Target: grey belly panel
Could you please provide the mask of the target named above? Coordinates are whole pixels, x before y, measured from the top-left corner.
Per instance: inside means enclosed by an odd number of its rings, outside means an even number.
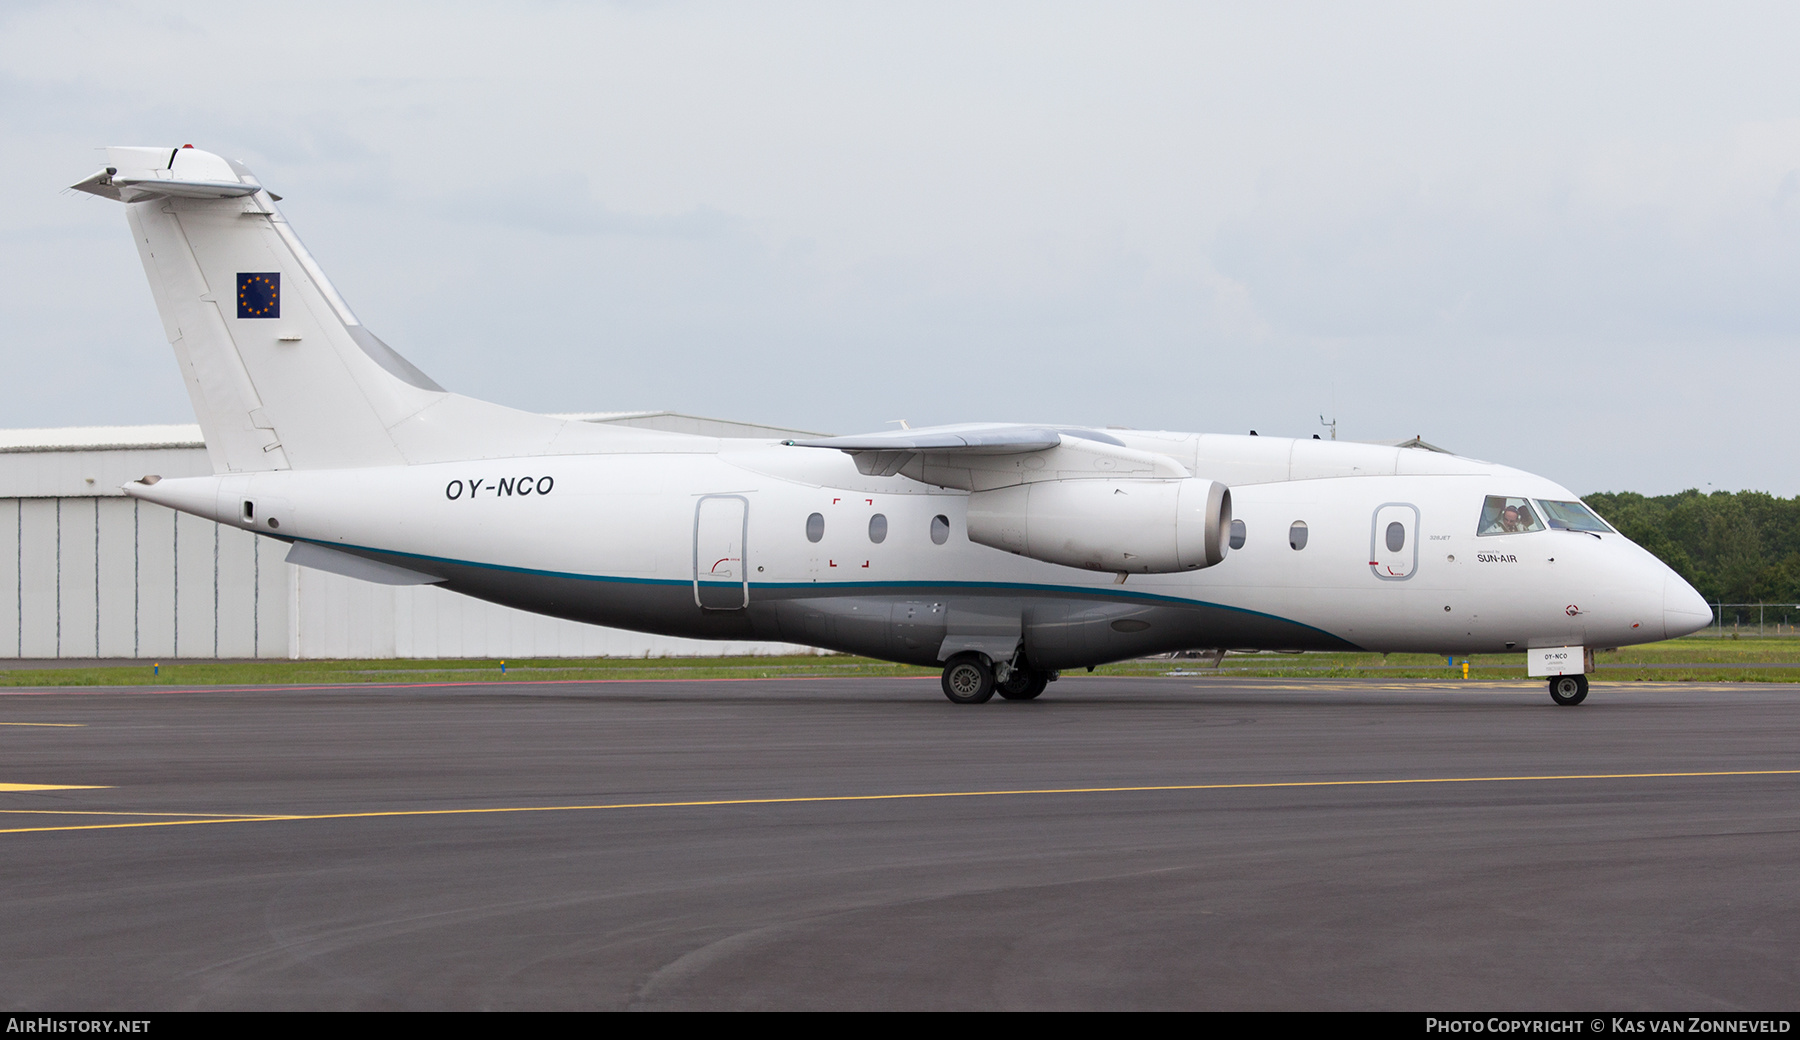
[[[816,586],[752,587],[749,607],[736,610],[702,609],[695,601],[691,583],[611,580],[518,571],[446,561],[432,561],[432,570],[445,576],[444,588],[491,602],[575,621],[663,635],[708,639],[750,639],[789,642],[900,662],[933,666],[947,636],[957,634],[957,618],[1019,617],[1026,656],[1037,668],[1066,669],[1185,649],[1227,647],[1339,650],[1358,648],[1326,632],[1274,617],[1214,605],[1158,602],[1091,592],[957,586],[853,589]],[[404,567],[421,565],[407,557],[359,549],[358,554]]]

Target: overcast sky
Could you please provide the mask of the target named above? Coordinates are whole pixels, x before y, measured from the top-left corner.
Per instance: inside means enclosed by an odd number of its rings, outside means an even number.
[[[0,11],[0,351],[8,378],[0,427],[193,421],[118,203],[58,191],[101,165],[96,146],[193,144],[249,163],[366,325],[449,388],[539,411],[668,409],[841,433],[957,421],[1019,420],[1309,436],[1331,415],[1349,440],[1412,437],[1548,475],[1580,491],[1745,488],[1800,494],[1794,427],[1800,366],[1800,7],[1625,4],[720,4],[12,3]]]

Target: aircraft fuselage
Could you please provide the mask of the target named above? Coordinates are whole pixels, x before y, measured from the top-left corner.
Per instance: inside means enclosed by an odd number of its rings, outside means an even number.
[[[896,476],[867,476],[839,452],[767,442],[693,438],[693,449],[550,456],[346,470],[278,471],[129,485],[130,493],[267,535],[378,560],[482,599],[584,622],[678,636],[789,641],[917,664],[938,664],[953,650],[1019,643],[1036,668],[1064,669],[1155,653],[1198,648],[1458,653],[1519,651],[1534,646],[1616,646],[1656,640],[1698,628],[1711,617],[1696,594],[1654,557],[1618,534],[1557,530],[1481,535],[1477,528],[1484,501],[1495,494],[1561,502],[1575,496],[1543,478],[1450,455],[1427,460],[1446,473],[1325,476],[1235,484],[1231,492],[1243,539],[1217,565],[1183,573],[1119,575],[1050,564],[970,542],[965,535],[968,494]],[[1383,456],[1405,460],[1409,450],[1299,441],[1318,459],[1341,454],[1346,469]],[[1291,442],[1263,437],[1250,447],[1265,452]],[[1294,548],[1295,523],[1305,524],[1305,544]]]

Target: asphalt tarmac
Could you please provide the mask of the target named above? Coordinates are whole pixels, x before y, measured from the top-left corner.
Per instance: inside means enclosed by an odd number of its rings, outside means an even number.
[[[1585,705],[1557,708],[1539,683],[1066,677],[1036,702],[951,706],[931,678],[0,691],[0,1004],[11,1010],[352,1009],[1218,1008],[1470,1010],[1790,1010],[1799,1005],[1800,685],[1597,684]]]

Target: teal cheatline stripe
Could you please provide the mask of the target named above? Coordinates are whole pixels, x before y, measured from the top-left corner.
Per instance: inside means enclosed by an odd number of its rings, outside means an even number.
[[[1126,589],[1118,586],[1092,587],[1010,582],[949,580],[945,581],[868,581],[825,583],[809,582],[750,582],[752,590],[803,589],[831,592],[866,590],[992,590],[1159,604],[1193,608],[1207,608],[1280,622],[1310,631],[1353,646],[1334,633],[1281,616],[1229,604]],[[581,574],[464,560],[301,538],[294,541],[305,541],[328,548],[353,550],[382,556],[516,574],[599,583],[692,587],[693,580]]]

